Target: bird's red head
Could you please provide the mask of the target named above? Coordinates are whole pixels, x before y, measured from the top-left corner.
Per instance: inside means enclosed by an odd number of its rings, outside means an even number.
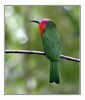
[[[43,31],[46,25],[49,20],[50,19],[45,19],[47,18],[40,20],[42,21],[37,21],[33,20],[30,22],[34,22],[39,24],[40,35],[42,38],[43,32]]]
[[[40,25],[39,23],[39,28],[41,37],[42,37],[43,31],[49,19],[42,19]]]

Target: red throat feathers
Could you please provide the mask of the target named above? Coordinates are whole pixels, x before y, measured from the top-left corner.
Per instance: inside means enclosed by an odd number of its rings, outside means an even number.
[[[44,28],[45,28],[46,23],[47,25],[48,19],[44,19],[40,21],[42,22],[39,24],[40,35],[42,38]]]

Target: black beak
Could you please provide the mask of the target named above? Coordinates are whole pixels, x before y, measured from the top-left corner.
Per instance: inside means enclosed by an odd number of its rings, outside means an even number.
[[[29,22],[34,22],[38,24],[42,23],[39,21],[33,20]]]

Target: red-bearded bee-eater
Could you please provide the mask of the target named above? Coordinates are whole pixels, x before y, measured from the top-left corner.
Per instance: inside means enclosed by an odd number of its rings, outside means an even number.
[[[49,82],[51,83],[55,82],[56,83],[60,83],[58,70],[58,66],[57,66],[59,58],[60,58],[60,44],[61,46],[60,39],[59,34],[58,34],[56,26],[54,22],[49,19],[43,19],[40,21],[33,20],[30,22],[34,22],[39,24],[40,35],[41,37],[44,49],[45,52],[48,59],[50,59],[50,75]]]

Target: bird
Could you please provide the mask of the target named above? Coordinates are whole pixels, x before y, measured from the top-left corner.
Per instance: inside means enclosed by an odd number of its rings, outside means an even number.
[[[39,28],[40,34],[42,41],[43,46],[46,56],[50,61],[50,73],[49,71],[50,74],[49,79],[49,83],[51,83],[55,82],[57,84],[61,83],[60,82],[59,74],[58,69],[58,63],[60,56],[61,52],[60,51],[61,44],[60,37],[57,30],[56,25],[51,19],[45,18],[39,21],[40,20],[32,20],[30,21],[38,24],[39,24]]]

